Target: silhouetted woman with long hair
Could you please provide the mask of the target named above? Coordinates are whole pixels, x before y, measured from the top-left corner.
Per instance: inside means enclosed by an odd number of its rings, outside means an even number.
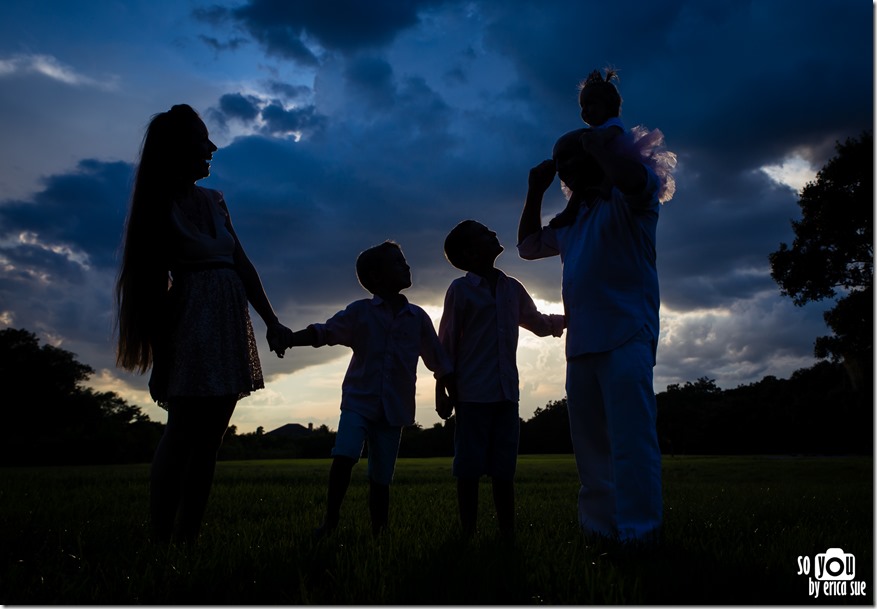
[[[176,105],[152,118],[143,141],[126,223],[122,262],[115,289],[117,316],[117,366],[129,371],[150,372],[149,388],[152,398],[168,412],[167,426],[154,455],[151,471],[150,508],[152,532],[155,540],[191,542],[197,538],[213,480],[217,453],[238,400],[265,386],[249,313],[249,303],[266,324],[269,347],[280,355],[291,331],[280,323],[266,295],[257,272],[237,239],[222,193],[197,186],[195,182],[208,176],[213,152],[217,150],[198,114],[189,105]]]

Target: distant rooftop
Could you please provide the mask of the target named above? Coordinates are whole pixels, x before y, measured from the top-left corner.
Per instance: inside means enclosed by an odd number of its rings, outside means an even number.
[[[289,423],[266,433],[266,435],[273,435],[287,437],[298,437],[305,436],[313,432],[313,424],[309,423],[307,427],[297,423]]]

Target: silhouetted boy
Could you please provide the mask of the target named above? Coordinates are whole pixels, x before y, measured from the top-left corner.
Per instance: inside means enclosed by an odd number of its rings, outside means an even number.
[[[373,294],[373,298],[355,301],[323,324],[313,324],[295,333],[289,346],[346,345],[354,350],[342,387],[341,415],[332,455],[325,522],[315,531],[318,538],[333,531],[338,525],[341,505],[349,485],[352,469],[361,456],[364,443],[368,442],[369,507],[373,531],[377,535],[388,524],[389,502],[389,486],[392,479],[403,427],[414,423],[416,367],[420,356],[436,378],[448,382],[452,367],[439,342],[431,319],[421,308],[408,302],[400,291],[411,286],[410,269],[398,244],[388,241],[360,253],[356,263],[357,277],[364,288]]]
[[[453,473],[457,478],[460,519],[464,535],[471,536],[476,529],[479,477],[483,475],[491,476],[494,500],[500,532],[506,537],[514,534],[514,480],[520,430],[518,374],[516,360],[519,327],[524,327],[539,336],[561,336],[564,328],[563,315],[540,314],[523,285],[494,266],[496,259],[503,250],[494,232],[476,221],[465,220],[452,229],[445,240],[445,255],[452,265],[467,272],[466,276],[453,280],[447,292],[438,335],[454,366],[457,400],[443,399],[444,390],[437,392],[438,414],[447,419],[456,408],[455,450]]]

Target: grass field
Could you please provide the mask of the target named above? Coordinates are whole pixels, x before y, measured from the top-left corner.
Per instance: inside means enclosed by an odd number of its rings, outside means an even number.
[[[665,527],[663,543],[656,549],[639,553],[584,539],[577,531],[575,505],[578,485],[572,456],[520,456],[517,483],[518,533],[514,544],[497,538],[488,481],[482,483],[479,534],[467,543],[459,538],[455,490],[449,459],[401,459],[391,493],[390,529],[378,540],[372,538],[367,514],[364,463],[357,466],[342,514],[342,526],[330,537],[315,543],[310,533],[321,520],[329,460],[220,462],[200,544],[193,548],[161,548],[150,543],[147,536],[148,465],[52,468],[0,468],[0,603],[8,604],[525,604],[873,604],[873,463],[871,458],[666,457],[664,463]],[[815,556],[836,547],[855,556],[855,579],[842,585],[846,595],[813,598]],[[798,557],[809,557],[811,573],[799,575]]]

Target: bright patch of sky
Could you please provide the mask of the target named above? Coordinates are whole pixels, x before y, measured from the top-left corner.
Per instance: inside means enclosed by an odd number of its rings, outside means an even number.
[[[816,169],[814,169],[809,161],[798,155],[794,155],[785,159],[780,164],[769,165],[762,167],[761,171],[768,175],[775,183],[782,185],[787,186],[800,193],[807,183],[813,181],[816,176]]]

